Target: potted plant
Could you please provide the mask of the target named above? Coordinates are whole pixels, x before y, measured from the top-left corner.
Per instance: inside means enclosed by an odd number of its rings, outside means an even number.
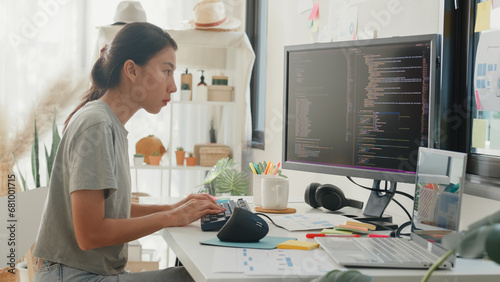
[[[248,191],[249,185],[247,173],[234,169],[233,167],[236,163],[230,158],[223,158],[218,160],[206,177],[204,182],[200,185],[205,185],[199,192],[207,192],[213,196],[220,195],[243,196],[248,195]]]
[[[190,85],[187,83],[182,83],[181,88],[181,101],[190,101],[191,99],[191,94]]]
[[[141,166],[143,164],[144,160],[144,155],[142,154],[134,154],[134,166]]]
[[[176,161],[177,165],[184,165],[185,153],[183,147],[177,147],[175,152],[176,156]]]
[[[150,163],[151,165],[155,165],[158,166],[161,160],[161,156],[162,157],[158,151],[154,151],[150,157],[149,156]]]
[[[459,253],[462,258],[481,258],[486,257],[500,265],[500,211],[499,211],[480,220],[470,225],[467,230],[448,234],[442,238],[442,243],[449,251],[430,267],[427,273],[421,281],[423,282],[428,281],[433,272],[446,258],[455,253],[455,251]]]
[[[195,166],[196,164],[196,156],[195,158],[192,152],[189,152],[188,155],[189,156],[185,158],[186,162],[186,165],[189,166]]]
[[[56,113],[54,109],[54,117],[52,123],[52,142],[50,152],[45,145],[44,148],[46,160],[47,175],[47,187],[50,180],[51,172],[54,163],[56,151],[61,139],[56,124]],[[31,160],[33,180],[36,188],[41,188],[40,178],[39,138],[36,118],[34,121],[34,138],[31,151]],[[31,249],[25,254],[23,262],[21,261],[15,265],[16,271],[19,275],[19,281],[24,282],[30,281],[28,267],[28,261],[32,264],[34,260]],[[30,190],[24,177],[19,168],[15,155],[12,153],[13,158],[19,172],[19,176],[24,191]],[[0,281],[1,280],[4,277],[0,277]],[[11,276],[11,273],[7,274]],[[45,189],[48,189],[46,186]]]

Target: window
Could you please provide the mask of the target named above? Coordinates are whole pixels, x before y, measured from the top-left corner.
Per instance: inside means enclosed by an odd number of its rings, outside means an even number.
[[[487,5],[486,1],[476,0],[474,1],[458,1],[459,8],[454,22],[458,32],[456,54],[458,70],[455,78],[458,83],[456,102],[454,108],[458,117],[463,121],[457,128],[456,149],[468,153],[467,181],[465,192],[479,196],[495,199],[500,199],[500,149],[500,130],[499,126],[500,118],[500,103],[499,81],[500,63],[499,58],[500,52],[496,51],[496,57],[492,56],[484,45],[485,41],[495,37],[497,46],[500,38],[500,23],[496,14],[500,13],[500,8],[493,9],[491,15],[490,29],[487,31],[475,32],[476,18],[483,19],[481,15],[478,16],[478,6]]]
[[[247,0],[246,31],[253,48],[256,56],[250,84],[252,127],[252,148],[264,149],[265,111],[266,71],[266,59],[267,37],[267,0]]]

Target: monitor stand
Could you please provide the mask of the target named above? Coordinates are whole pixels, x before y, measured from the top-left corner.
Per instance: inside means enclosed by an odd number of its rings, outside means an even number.
[[[392,223],[392,216],[383,213],[392,199],[396,190],[397,182],[390,181],[389,192],[386,192],[380,189],[381,180],[374,180],[372,188],[373,189],[367,202],[362,216],[358,216],[356,219],[360,221],[373,224],[382,229],[397,229],[397,225]]]
[[[388,214],[384,214],[379,217],[368,216],[362,214],[361,210],[351,207],[345,207],[340,210],[333,212],[329,212],[331,213],[340,215],[348,217],[365,223],[372,224],[376,226],[376,230],[394,230],[398,228],[397,224],[392,223],[393,217]]]
[[[371,193],[369,198],[366,204],[363,214],[367,216],[376,217],[382,217],[383,213],[395,194],[397,182],[390,181],[390,186],[388,192],[381,190],[380,187],[381,180],[374,180]]]
[[[379,217],[375,217],[363,215],[353,218],[355,219],[361,222],[362,222],[375,225],[377,231],[380,230],[395,230],[399,227],[398,226],[397,224],[392,223],[392,216],[387,214],[383,214],[383,215]]]

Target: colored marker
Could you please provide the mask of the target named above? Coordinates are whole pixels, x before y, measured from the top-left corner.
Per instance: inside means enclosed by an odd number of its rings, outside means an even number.
[[[323,237],[360,237],[360,235],[356,234],[332,234],[314,233],[308,233],[307,235],[306,233],[306,238]]]
[[[271,162],[268,162],[267,166],[265,170],[265,173],[263,173],[267,175],[267,174],[271,172],[269,171],[272,164]]]
[[[274,170],[274,174],[275,176],[278,172],[280,166],[280,162],[279,162],[276,167],[275,172]]]
[[[254,174],[258,174],[257,173],[254,166],[252,162],[249,163],[249,165],[251,170]]]
[[[377,234],[369,234],[369,238],[387,238],[391,237],[389,235]]]
[[[261,174],[258,164],[254,164],[255,169],[257,173],[257,174]]]
[[[263,163],[259,163],[258,166],[259,170],[259,174],[263,174],[265,170],[265,165],[263,164],[267,162],[264,161]]]

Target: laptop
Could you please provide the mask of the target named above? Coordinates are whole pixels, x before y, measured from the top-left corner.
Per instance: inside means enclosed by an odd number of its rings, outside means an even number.
[[[339,264],[345,266],[368,267],[408,268],[428,268],[448,251],[441,243],[442,237],[452,232],[458,231],[461,198],[464,187],[466,162],[467,154],[463,153],[420,147],[418,156],[412,221],[410,238],[354,238],[316,237],[315,239],[328,254]],[[453,268],[455,261],[454,254],[441,264],[440,268],[446,269]]]

